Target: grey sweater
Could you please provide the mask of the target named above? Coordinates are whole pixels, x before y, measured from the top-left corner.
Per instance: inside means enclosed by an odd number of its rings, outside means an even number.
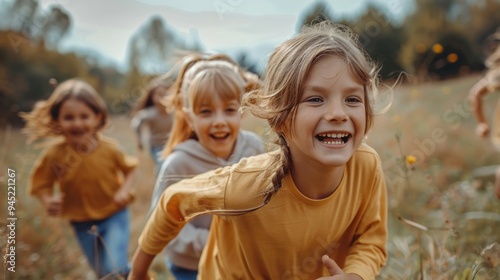
[[[192,177],[205,172],[236,163],[243,158],[263,153],[265,150],[261,139],[257,134],[248,131],[240,130],[232,155],[227,159],[217,158],[210,152],[200,145],[198,141],[190,139],[176,146],[163,163],[157,179],[153,193],[150,214],[156,205],[163,191],[169,186],[183,179]],[[177,236],[166,247],[165,252],[172,263],[180,267],[193,270],[198,270],[198,263],[203,249],[207,241],[209,229],[211,221],[211,216],[207,215],[203,215],[195,218],[188,222]]]

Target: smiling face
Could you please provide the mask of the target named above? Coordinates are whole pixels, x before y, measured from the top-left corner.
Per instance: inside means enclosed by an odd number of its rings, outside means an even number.
[[[213,94],[213,97],[197,106],[196,110],[188,112],[189,122],[192,129],[196,135],[200,144],[214,155],[220,158],[228,159],[232,153],[239,132],[241,120],[241,115],[239,111],[240,103],[236,100],[224,100],[216,94]]]
[[[334,56],[325,56],[313,65],[305,81],[302,93],[292,125],[292,130],[285,128],[291,124],[285,125],[283,131],[288,144],[294,165],[323,166],[329,168],[343,166],[351,157],[361,144],[365,135],[366,127],[365,97],[363,85],[348,71],[349,67],[341,58]]]
[[[57,123],[68,143],[73,146],[79,146],[87,144],[91,140],[95,139],[97,129],[100,127],[102,115],[96,113],[84,102],[74,98],[69,98],[63,102],[60,108],[57,120]]]

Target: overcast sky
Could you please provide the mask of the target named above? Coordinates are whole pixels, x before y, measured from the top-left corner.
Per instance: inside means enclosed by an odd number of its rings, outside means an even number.
[[[80,48],[90,48],[110,57],[120,65],[125,65],[129,38],[152,16],[159,15],[163,17],[168,25],[172,26],[182,33],[197,32],[208,52],[226,52],[230,49],[243,48],[249,51],[262,45],[275,45],[292,36],[302,12],[316,2],[312,0],[132,0],[87,0],[83,1],[67,0],[40,0],[41,8],[47,8],[50,4],[59,3],[72,17],[72,28],[69,35],[64,40],[63,45],[65,49]],[[326,0],[333,16],[337,18],[343,18],[356,15],[362,11],[369,2],[378,4],[390,18],[399,18],[403,12],[403,0]]]

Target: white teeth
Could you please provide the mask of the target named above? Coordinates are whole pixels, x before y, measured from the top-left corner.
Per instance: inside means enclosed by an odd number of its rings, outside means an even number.
[[[329,142],[324,142],[322,143],[331,144],[338,144],[339,145],[344,143],[341,141],[327,141]]]
[[[333,134],[327,133],[329,134],[319,134],[320,137],[324,137],[337,138],[346,137],[349,135],[346,133],[336,133],[338,134],[332,133]]]

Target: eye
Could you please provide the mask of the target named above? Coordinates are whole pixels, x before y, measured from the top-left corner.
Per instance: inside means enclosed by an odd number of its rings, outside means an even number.
[[[68,121],[73,119],[73,115],[64,115],[63,114],[62,119]]]
[[[346,103],[361,103],[364,101],[361,98],[357,97],[349,97],[347,98],[346,99]]]
[[[227,107],[225,111],[229,113],[234,113],[238,111],[238,108],[234,107]]]
[[[201,110],[200,108],[199,114],[202,115],[209,115],[212,111],[210,109],[206,108],[202,108]]]
[[[320,97],[311,97],[309,98],[308,98],[304,101],[311,103],[319,103],[323,102],[323,99]]]

